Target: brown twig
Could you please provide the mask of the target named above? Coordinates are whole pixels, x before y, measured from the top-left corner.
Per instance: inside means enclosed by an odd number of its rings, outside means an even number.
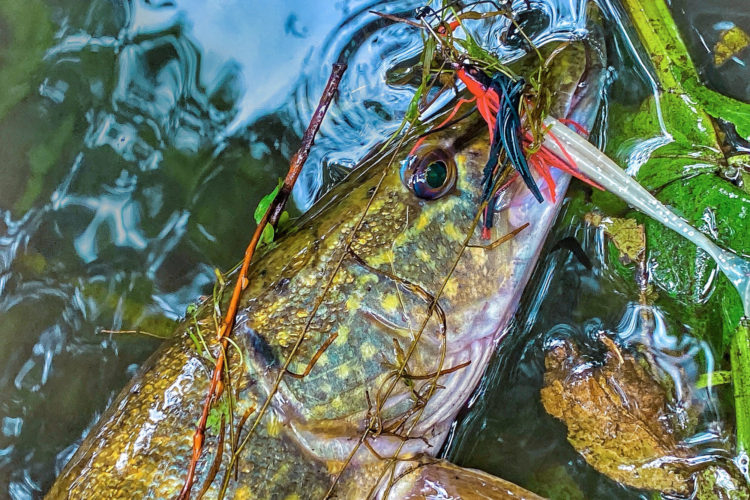
[[[228,345],[227,337],[233,328],[241,294],[249,283],[247,277],[249,266],[266,224],[276,225],[298,177],[307,158],[323,119],[335,95],[346,67],[346,64],[334,64],[330,76],[319,103],[303,136],[301,146],[290,162],[290,168],[281,188],[261,219],[246,250],[229,305],[220,329],[217,333],[217,339],[220,343],[221,347],[203,406],[202,414],[193,437],[193,452],[184,483],[177,500],[188,500],[194,479],[196,467],[201,454],[205,435],[206,424],[212,403],[221,393],[220,385],[223,370],[225,353]]]
[[[338,332],[333,332],[328,338],[321,346],[316,352],[306,367],[302,374],[298,374],[287,369],[286,374],[294,378],[298,379],[302,379],[309,375],[310,372],[324,352],[325,352],[332,342],[335,341],[338,336]]]
[[[407,25],[421,29],[425,27],[423,24],[404,18],[390,14],[380,12],[371,10],[370,13],[394,22],[407,24]]]
[[[143,335],[163,340],[169,337],[156,334],[146,331],[138,329],[134,330],[118,330],[102,329],[97,331],[98,334],[128,334]]]
[[[231,449],[233,455],[239,443],[239,437],[242,431],[244,425],[250,416],[255,410],[255,406],[253,405],[245,411],[238,424],[236,430],[235,435],[233,438]],[[237,461],[234,472],[235,480],[238,480],[239,464]],[[229,469],[228,473],[232,473]]]
[[[197,496],[197,500],[201,500],[209,489],[215,477],[220,469],[223,453],[225,434],[225,415],[222,414],[221,418],[219,434],[218,438],[216,455],[202,487]]]
[[[487,250],[492,250],[496,248],[502,244],[512,239],[519,233],[524,229],[529,226],[528,222],[515,229],[491,243],[486,245],[467,245],[467,248],[479,248]]]
[[[302,138],[301,146],[292,159],[288,173],[280,190],[269,208],[270,214],[269,223],[276,226],[295,183],[306,161],[318,130],[332,100],[336,93],[347,64],[337,63],[333,65],[331,74],[318,105]]]

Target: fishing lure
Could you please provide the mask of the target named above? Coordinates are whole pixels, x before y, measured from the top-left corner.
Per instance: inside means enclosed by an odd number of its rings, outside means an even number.
[[[479,68],[466,61],[452,64],[456,76],[465,86],[472,97],[459,99],[451,113],[440,123],[416,142],[408,156],[413,156],[428,134],[446,128],[462,106],[473,103],[488,126],[490,145],[490,154],[483,170],[483,193],[482,202],[486,202],[482,223],[482,238],[489,239],[493,222],[492,211],[499,193],[519,174],[537,202],[542,203],[545,199],[531,171],[532,167],[546,183],[551,201],[556,202],[556,185],[549,167],[555,167],[599,189],[604,189],[579,172],[573,158],[562,150],[564,159],[543,146],[530,153],[534,139],[529,131],[524,131],[520,110],[526,84],[523,79],[498,72],[491,77]],[[461,24],[459,19],[437,27],[437,35],[442,37],[456,29]],[[509,181],[499,185],[509,165],[517,172]],[[574,121],[566,120],[565,124],[574,128],[580,133],[588,136],[588,131]],[[423,17],[436,14],[431,11],[419,14]],[[558,140],[552,135],[553,142]]]
[[[602,189],[599,185],[589,179],[578,171],[574,159],[569,155],[562,159],[544,147],[527,154],[533,140],[529,132],[524,133],[519,109],[525,86],[523,79],[497,73],[491,78],[481,70],[467,63],[454,63],[457,78],[466,86],[472,97],[459,99],[451,113],[430,132],[441,129],[449,123],[463,105],[473,103],[488,126],[490,145],[490,151],[488,159],[483,170],[483,202],[487,202],[482,223],[482,238],[489,239],[493,221],[490,207],[494,206],[493,200],[511,181],[498,185],[505,169],[510,166],[520,175],[527,187],[538,202],[542,203],[544,198],[540,189],[531,172],[531,166],[547,184],[551,201],[556,202],[556,185],[550,171],[550,167],[555,167],[595,187]],[[569,120],[564,122],[586,136],[588,132],[581,125]],[[424,140],[422,136],[411,150],[410,156],[414,154]]]

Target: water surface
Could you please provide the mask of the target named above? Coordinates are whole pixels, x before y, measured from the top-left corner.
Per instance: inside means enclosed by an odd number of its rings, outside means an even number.
[[[40,498],[84,434],[159,341],[146,335],[101,333],[105,330],[135,330],[163,334],[183,315],[186,306],[211,288],[215,268],[226,270],[241,256],[253,227],[252,214],[258,202],[284,174],[335,60],[350,66],[293,198],[296,211],[305,211],[320,193],[339,181],[364,154],[396,129],[415,88],[403,76],[422,48],[415,29],[377,19],[368,10],[408,14],[422,1],[293,1],[269,10],[267,2],[245,1],[147,0],[117,1],[31,0],[0,5],[0,352],[0,497]],[[585,271],[567,252],[545,253],[516,320],[515,340],[500,351],[475,405],[482,411],[467,414],[446,454],[460,461],[529,485],[538,472],[562,464],[588,493],[633,495],[590,470],[565,442],[563,426],[546,415],[538,402],[540,348],[546,338],[565,329],[583,337],[597,328],[610,328],[625,336],[634,293],[600,267]],[[706,50],[728,22],[719,3],[674,1],[707,79],[722,91],[747,99],[747,70],[741,58],[714,72],[706,61]],[[559,1],[546,8],[549,26],[534,33],[535,41],[573,36],[582,29],[581,2]],[[618,79],[609,98],[634,101],[651,91],[633,59],[622,56]],[[577,235],[596,263],[596,243],[578,221],[564,220],[552,236]],[[484,44],[512,56],[514,50],[499,45],[500,26],[480,32]],[[750,14],[733,16],[732,22],[747,23]],[[687,339],[680,350],[701,349]]]

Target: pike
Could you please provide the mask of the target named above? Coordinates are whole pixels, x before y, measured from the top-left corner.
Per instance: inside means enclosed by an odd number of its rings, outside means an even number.
[[[477,114],[422,139],[408,137],[406,147],[373,154],[298,221],[251,267],[231,336],[238,349],[228,349],[230,386],[224,390],[234,410],[220,419],[220,431],[208,434],[195,476],[198,496],[242,498],[412,498],[439,492],[456,498],[478,493],[488,498],[539,498],[532,493],[499,478],[435,458],[455,418],[480,381],[497,343],[501,342],[557,212],[570,178],[565,172],[553,171],[554,184],[540,181],[540,191],[555,189],[555,202],[538,203],[521,178],[513,180],[493,204],[491,234],[497,243],[487,245],[478,222],[484,207],[483,169],[489,158],[489,129]],[[213,362],[192,340],[212,323],[212,304],[202,305],[194,322],[186,322],[147,362],[91,430],[58,478],[46,498],[173,498],[180,492],[192,451],[192,436],[210,380]],[[604,45],[598,42],[594,25],[590,39],[569,43],[551,62],[563,75],[553,93],[552,115],[563,120],[576,115],[576,122],[589,130],[597,114],[603,83]],[[215,481],[211,480],[224,456],[231,463]],[[251,436],[245,422],[258,418],[258,424]],[[207,340],[214,356],[218,356],[217,341]],[[280,373],[294,351],[288,373]],[[225,420],[233,436],[225,439]]]

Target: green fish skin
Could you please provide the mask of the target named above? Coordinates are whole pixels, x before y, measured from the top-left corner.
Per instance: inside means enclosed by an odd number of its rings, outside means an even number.
[[[284,363],[309,321],[309,328],[288,369],[301,374],[325,342],[336,335],[305,378],[284,377],[269,406],[237,460],[236,478],[229,480],[226,498],[281,499],[324,498],[338,475],[334,498],[363,498],[370,492],[381,498],[420,498],[436,483],[464,496],[473,491],[494,498],[538,498],[532,494],[492,476],[431,459],[439,450],[457,414],[476,388],[497,343],[501,341],[561,203],[569,178],[556,171],[557,203],[537,203],[519,179],[507,189],[491,233],[494,240],[529,222],[515,238],[492,249],[462,247],[480,205],[482,172],[488,153],[487,125],[476,115],[429,137],[416,153],[416,162],[441,159],[456,184],[434,201],[419,198],[402,181],[399,166],[412,145],[407,140],[391,162],[392,151],[371,156],[340,185],[325,196],[253,265],[231,338],[242,352],[230,349],[235,430],[243,413],[249,413],[243,436],[257,417]],[[201,355],[190,335],[196,336],[195,324],[187,321],[144,365],[83,441],[45,498],[171,499],[181,490],[192,451],[192,438],[208,388],[213,362]],[[554,58],[553,113],[558,117],[574,116],[586,129],[592,126],[602,89],[604,48],[592,40],[572,43]],[[217,498],[231,451],[230,431],[222,442],[223,466],[210,486],[205,483],[218,449],[218,433],[209,429],[193,487],[193,499],[206,485],[205,498]],[[210,303],[199,308],[198,319],[210,348],[216,352]],[[406,367],[408,377],[396,378],[397,364],[415,343]],[[372,421],[379,422],[381,432],[357,446]],[[469,239],[470,245],[485,245],[477,228]],[[439,306],[430,312],[430,303],[437,298]],[[400,461],[387,460],[398,451]],[[426,327],[414,343],[422,323]],[[550,194],[541,180],[542,193]]]

